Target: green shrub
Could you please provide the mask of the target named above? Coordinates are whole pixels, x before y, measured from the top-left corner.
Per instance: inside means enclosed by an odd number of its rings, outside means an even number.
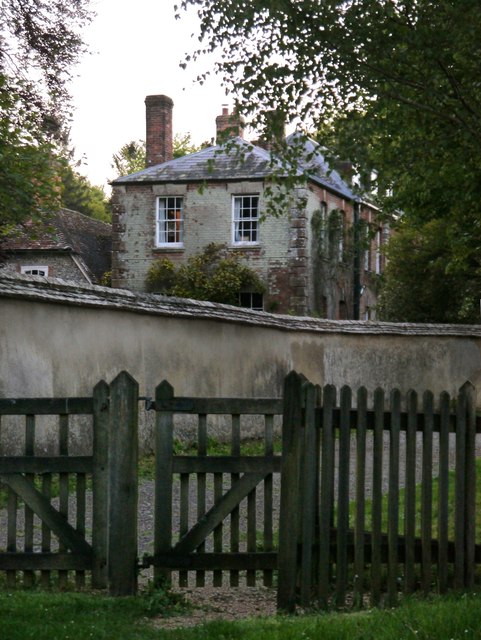
[[[256,272],[244,263],[238,254],[231,252],[226,245],[211,243],[200,253],[190,257],[186,262],[176,267],[172,261],[166,258],[155,261],[150,268],[147,277],[147,286],[150,291],[175,296],[235,305],[239,305],[239,294],[243,291],[261,293],[266,289]]]

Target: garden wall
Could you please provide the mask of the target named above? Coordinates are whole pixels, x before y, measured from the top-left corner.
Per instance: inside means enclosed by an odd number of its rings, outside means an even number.
[[[313,382],[357,387],[364,384],[371,393],[376,387],[440,391],[454,392],[468,379],[477,387],[481,382],[481,326],[401,324],[326,320],[275,315],[204,302],[168,298],[108,288],[85,286],[40,278],[4,277],[0,278],[0,397],[35,397],[91,395],[92,387],[101,379],[111,380],[124,368],[140,383],[140,396],[153,396],[155,387],[162,379],[169,379],[177,395],[274,397],[282,395],[283,377],[291,368],[303,373]],[[144,440],[148,441],[150,427],[145,426]]]

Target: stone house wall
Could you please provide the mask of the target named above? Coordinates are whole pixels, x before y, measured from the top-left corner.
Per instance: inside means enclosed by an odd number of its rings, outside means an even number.
[[[89,280],[72,258],[71,254],[67,252],[62,253],[58,252],[40,251],[30,250],[24,254],[20,253],[8,255],[5,262],[0,267],[0,275],[17,274],[21,274],[21,266],[48,266],[48,277],[57,278],[67,281],[84,283],[88,283]]]
[[[264,310],[301,315],[318,315],[339,318],[342,314],[342,303],[350,308],[352,292],[351,274],[353,265],[335,270],[335,277],[327,278],[318,267],[312,220],[313,214],[319,210],[321,201],[326,202],[328,215],[333,210],[344,211],[346,229],[352,225],[352,203],[327,190],[313,185],[299,190],[290,209],[283,217],[267,217],[260,225],[259,245],[241,247],[232,245],[232,196],[244,194],[260,194],[260,211],[265,209],[263,181],[231,181],[200,185],[193,183],[114,185],[113,202],[113,286],[138,291],[145,291],[147,274],[153,261],[160,258],[167,258],[178,264],[201,251],[211,242],[227,244],[255,269],[266,286]],[[157,196],[182,196],[184,200],[184,248],[155,247],[155,209]]]

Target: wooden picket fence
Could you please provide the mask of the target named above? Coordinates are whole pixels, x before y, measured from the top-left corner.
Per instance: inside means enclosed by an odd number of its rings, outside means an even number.
[[[358,389],[355,404],[351,388],[342,387],[338,405],[334,386],[317,387],[293,371],[286,379],[284,398],[283,451],[278,578],[278,606],[291,612],[296,605],[345,606],[348,594],[352,594],[354,603],[360,607],[367,593],[371,604],[377,605],[383,597],[394,606],[401,591],[407,595],[417,589],[445,591],[450,586],[459,589],[474,587],[476,564],[481,561],[481,547],[475,537],[476,503],[476,466],[475,435],[481,430],[475,416],[475,394],[472,385],[465,383],[456,399],[442,392],[436,409],[432,392],[425,392],[420,403],[416,392],[411,391],[406,395],[403,409],[399,390],[393,390],[388,398],[381,388],[374,392],[372,408],[368,408],[366,388]],[[454,514],[449,513],[449,492],[454,483]],[[450,475],[448,458],[454,446],[455,470]],[[416,470],[421,466],[421,483],[417,485]],[[387,476],[387,494],[383,489],[383,474]],[[433,476],[437,476],[437,491],[433,493]],[[434,435],[436,439],[436,457],[433,453]],[[367,456],[367,444],[370,440],[371,453]]]
[[[65,584],[71,575],[81,589],[89,576],[91,585],[115,595],[135,594],[139,569],[153,567],[155,580],[176,577],[179,586],[213,584],[274,585],[277,571],[279,609],[291,611],[297,606],[322,606],[387,602],[395,605],[401,592],[473,588],[481,549],[476,538],[476,478],[475,439],[481,428],[475,414],[475,391],[467,382],[456,397],[425,392],[421,400],[413,390],[403,397],[399,391],[374,390],[372,400],[365,389],[317,387],[293,371],[286,378],[283,399],[215,398],[177,397],[168,381],[160,383],[148,408],[155,411],[155,488],[153,553],[138,559],[138,383],[124,371],[110,385],[100,381],[89,398],[0,399],[0,416],[14,416],[23,450],[20,455],[0,455],[0,570],[6,572],[8,584]],[[195,421],[195,454],[178,455],[175,445],[176,420],[180,414]],[[58,434],[55,454],[37,451],[36,432],[42,428],[42,416],[56,417]],[[230,432],[229,455],[214,455],[209,449],[211,426],[221,415]],[[254,455],[243,454],[243,425],[254,418],[263,428],[263,451]],[[84,428],[92,431],[92,454],[75,456],[71,444],[73,431]],[[282,417],[282,456],[274,453],[274,423]],[[86,418],[86,426],[76,424],[78,415]],[[0,423],[0,444],[5,424]]]

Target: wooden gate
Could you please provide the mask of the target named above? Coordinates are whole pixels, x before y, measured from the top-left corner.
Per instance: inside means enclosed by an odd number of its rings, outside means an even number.
[[[92,571],[92,582],[95,587],[105,586],[105,547],[102,543],[102,523],[105,519],[101,498],[102,490],[102,448],[103,418],[102,405],[105,393],[104,385],[98,385],[92,398],[74,398],[0,399],[0,416],[18,416],[15,426],[3,424],[3,430],[10,429],[10,439],[19,443],[23,441],[23,454],[15,456],[0,456],[0,498],[5,508],[3,525],[6,532],[5,549],[0,554],[0,570],[6,571],[8,586],[16,586],[19,571],[23,572],[23,584],[28,587],[34,583],[34,571],[41,571],[41,585],[49,586],[54,572],[58,572],[58,584],[65,587],[69,571],[75,571],[77,586],[85,585],[85,571]],[[93,450],[98,453],[85,456],[69,455],[69,438],[72,416],[93,416]],[[55,419],[57,430],[56,455],[39,454],[36,450],[36,436],[41,420],[40,416],[49,416],[51,424]],[[87,478],[94,476],[96,484],[93,506],[95,525],[97,554],[93,553],[93,542],[86,539],[86,508]],[[72,509],[76,511],[73,523],[69,513]],[[84,423],[81,428],[88,428]]]
[[[277,554],[274,548],[274,518],[278,511],[273,486],[273,476],[280,473],[280,456],[274,453],[274,417],[282,412],[282,401],[278,399],[200,398],[176,397],[170,384],[164,381],[157,387],[155,400],[156,422],[156,479],[154,556],[145,558],[146,562],[154,565],[155,579],[170,578],[172,570],[179,570],[179,586],[187,586],[189,571],[196,571],[196,586],[204,586],[206,579],[206,571],[212,572],[213,586],[221,586],[223,571],[229,571],[231,587],[239,584],[240,572],[245,572],[246,585],[256,585],[256,572],[262,572],[264,585],[272,585],[272,572],[277,566]],[[195,455],[177,455],[174,446],[174,421],[177,414],[195,416]],[[209,420],[220,415],[229,422],[230,442],[228,455],[210,455]],[[244,455],[241,446],[243,422],[256,417],[263,431],[263,450],[260,455]],[[175,489],[180,493],[178,514],[172,512],[173,496]],[[174,542],[172,538],[172,528],[178,528],[179,540]],[[173,479],[177,473],[179,478],[177,487]]]
[[[367,389],[359,388],[354,402],[350,387],[340,389],[338,404],[336,390],[331,384],[320,389],[293,371],[286,379],[284,396],[283,453],[279,551],[279,577],[278,604],[281,609],[293,611],[296,604],[326,606],[329,602],[344,607],[349,593],[359,607],[368,593],[374,606],[384,599],[391,605],[396,604],[400,590],[407,595],[418,589],[428,592],[434,587],[443,593],[450,586],[458,589],[473,588],[477,563],[481,563],[481,548],[475,537],[476,485],[475,437],[481,426],[476,420],[474,387],[466,382],[455,399],[443,392],[436,404],[432,392],[425,392],[420,402],[416,392],[410,390],[403,399],[398,389],[388,395],[381,389],[374,390],[372,407],[368,408]]]
[[[91,397],[0,399],[0,444],[9,436],[10,444],[23,443],[20,456],[0,451],[0,571],[6,571],[8,586],[15,586],[23,574],[23,586],[33,586],[39,571],[41,585],[49,586],[55,576],[60,587],[66,586],[71,573],[75,573],[77,586],[82,587],[88,571],[93,588],[108,588],[112,595],[135,594],[137,577],[137,446],[138,386],[128,373],[122,371],[110,385],[103,381],[97,384]],[[52,443],[53,454],[38,450],[36,433],[47,426],[41,422],[47,417],[50,433],[56,425],[56,443]],[[75,455],[70,446],[75,434],[83,436],[84,430],[91,430],[91,455]],[[14,422],[7,425],[6,416],[15,416]],[[91,418],[76,424],[75,417]]]

